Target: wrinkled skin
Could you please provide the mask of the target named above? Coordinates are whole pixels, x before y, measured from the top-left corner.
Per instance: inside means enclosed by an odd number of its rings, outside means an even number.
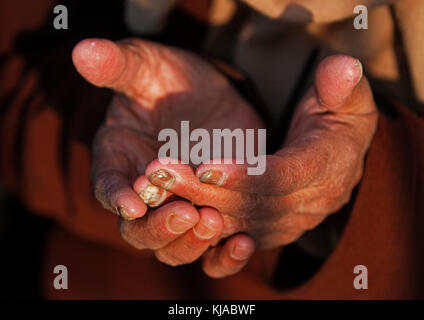
[[[264,175],[248,176],[245,165],[203,164],[196,168],[186,164],[162,164],[156,159],[158,147],[157,134],[161,128],[174,128],[179,132],[180,120],[190,120],[190,128],[262,128],[263,124],[259,118],[223,77],[199,58],[178,50],[135,39],[115,44],[105,40],[86,40],[77,45],[73,54],[74,63],[80,73],[94,85],[111,87],[118,93],[109,108],[106,121],[98,133],[93,148],[93,178],[96,196],[106,208],[121,213],[120,229],[123,238],[135,247],[153,249],[159,260],[171,265],[190,263],[203,255],[203,269],[211,277],[221,277],[236,273],[245,265],[255,248],[273,248],[295,241],[306,231],[315,227],[349,200],[352,189],[358,183],[362,173],[363,159],[376,127],[377,115],[370,88],[357,59],[345,56],[333,56],[323,61],[318,68],[313,86],[299,105],[285,142],[276,154],[266,156],[267,168]],[[149,209],[138,194],[146,195],[144,190],[150,190],[150,206],[155,208]],[[224,243],[212,248],[220,239],[229,237]],[[189,201],[175,199],[176,195]],[[197,210],[191,203],[202,208]]]
[[[79,43],[73,51],[73,60],[77,69],[88,81],[97,86],[112,88],[117,93],[108,109],[106,119],[96,136],[93,147],[92,175],[96,196],[105,208],[120,214],[123,218],[136,221],[121,220],[120,227],[122,237],[138,249],[151,248],[160,259],[165,260],[169,252],[177,257],[170,264],[174,265],[192,262],[205,252],[211,244],[217,241],[223,226],[222,216],[213,208],[196,209],[190,202],[173,201],[155,210],[149,210],[138,194],[142,189],[152,185],[146,180],[138,180],[137,191],[133,189],[133,183],[140,174],[144,173],[146,165],[158,156],[158,132],[164,128],[173,128],[180,132],[180,120],[189,120],[191,129],[198,127],[207,129],[222,128],[263,128],[263,122],[232,87],[226,79],[207,63],[189,53],[136,39],[130,39],[117,43],[99,39],[88,39]],[[242,266],[253,251],[254,242],[246,235],[238,235],[226,244],[221,258],[235,271]],[[239,255],[234,259],[234,253],[238,250]]]

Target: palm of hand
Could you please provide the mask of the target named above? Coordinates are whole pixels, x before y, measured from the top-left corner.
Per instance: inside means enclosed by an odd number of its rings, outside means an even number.
[[[263,127],[262,121],[249,105],[242,99],[228,81],[217,71],[204,61],[196,56],[181,50],[170,48],[136,39],[121,41],[120,47],[110,41],[100,42],[96,40],[95,47],[97,59],[93,61],[92,52],[90,57],[84,59],[85,51],[93,51],[93,44],[86,40],[88,49],[80,44],[78,48],[79,52],[74,52],[74,63],[81,74],[89,81],[98,86],[108,86],[117,92],[109,107],[105,121],[99,130],[93,145],[93,176],[96,194],[105,208],[116,211],[119,206],[119,195],[116,190],[133,183],[137,176],[144,173],[145,168],[149,162],[158,157],[159,142],[158,135],[161,129],[173,129],[179,132],[182,120],[189,120],[190,129],[202,128],[211,133],[213,129],[258,128]]]

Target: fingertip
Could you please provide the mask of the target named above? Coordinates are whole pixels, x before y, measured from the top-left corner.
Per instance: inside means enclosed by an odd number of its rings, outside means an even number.
[[[117,212],[123,219],[128,220],[132,220],[143,217],[147,211],[147,206],[131,189],[131,192],[123,192],[117,196],[116,200],[117,206]]]
[[[221,278],[235,274],[245,267],[253,253],[255,248],[255,243],[248,235],[239,234],[229,238],[224,244],[223,246],[213,248],[204,256],[202,267],[204,272],[211,278]]]
[[[175,163],[175,162],[164,164],[162,160],[156,159],[147,166],[145,170],[145,174],[148,178],[151,183],[155,185],[159,186],[167,190],[171,190],[180,183],[191,181],[195,178],[193,168],[187,164],[181,163]]]
[[[119,79],[125,67],[125,60],[118,45],[111,41],[104,39],[93,38],[80,41],[74,48],[72,52],[72,60],[78,72],[89,82],[97,86],[109,86]]]
[[[197,210],[193,205],[186,201],[180,200],[176,201],[173,201],[163,206],[159,209],[157,210],[165,210],[169,212],[176,215],[181,219],[186,221],[193,225],[193,226],[199,222],[200,218],[200,216]]]
[[[318,66],[315,77],[315,86],[321,103],[330,107],[339,105],[348,97],[349,97],[356,85],[359,83],[363,76],[363,70],[361,62],[357,59],[353,57],[345,55],[334,55],[324,59]]]
[[[362,64],[358,59],[351,56],[345,55],[339,54],[341,55],[333,55],[326,58],[319,64],[316,74],[319,80],[327,81],[331,81],[334,79],[338,82],[343,81],[342,85],[350,85],[351,87],[357,84],[361,78],[363,74]]]
[[[159,206],[165,202],[172,194],[161,188],[157,186],[151,184],[145,175],[140,175],[136,180],[133,185],[135,191],[144,203],[150,207],[154,208]]]
[[[198,239],[205,240],[210,240],[220,234],[223,228],[224,224],[221,214],[217,210],[213,208],[201,208],[199,211],[200,218],[198,223],[193,227],[193,232]]]
[[[228,245],[230,252],[230,256],[235,260],[239,261],[243,261],[248,260],[253,253],[255,249],[255,243],[253,239],[246,235],[242,234],[233,237],[228,240]]]
[[[201,164],[196,170],[195,174],[197,178],[198,178],[200,182],[214,185],[219,186],[224,186],[228,179],[228,172],[229,170],[225,170],[225,165],[219,165]]]
[[[200,206],[209,206],[214,203],[221,204],[225,201],[228,201],[228,194],[225,193],[220,189],[200,183],[199,179],[196,176],[194,170],[190,165],[182,163],[163,165],[157,159],[148,165],[145,171],[145,173],[151,184],[161,187],[174,195],[188,200]]]
[[[199,209],[199,212],[202,217],[208,220],[213,227],[217,230],[223,229],[224,223],[222,216],[219,211],[214,208],[208,207],[204,207]]]
[[[141,205],[121,205],[117,207],[117,211],[118,215],[124,219],[129,221],[137,219],[142,217],[146,214],[147,210],[147,206],[143,204]]]

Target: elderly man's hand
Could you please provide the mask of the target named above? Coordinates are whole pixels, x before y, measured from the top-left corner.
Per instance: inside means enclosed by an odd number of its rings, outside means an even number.
[[[148,163],[158,157],[158,132],[164,128],[179,129],[181,120],[189,120],[191,128],[203,128],[211,131],[216,128],[263,128],[263,123],[253,110],[238,94],[226,79],[207,63],[198,57],[184,51],[137,39],[125,40],[117,43],[100,39],[88,39],[78,43],[73,52],[73,63],[85,79],[97,86],[110,88],[117,92],[108,110],[105,122],[99,130],[93,145],[92,174],[96,197],[104,207],[120,215],[120,229],[122,237],[138,249],[152,249],[159,259],[171,265],[178,265],[194,261],[219,239],[223,226],[222,215],[213,207],[196,209],[190,202],[172,199],[171,194],[153,185],[145,178],[135,179],[143,174]],[[237,235],[227,243],[226,250],[222,257],[233,273],[241,269],[253,251],[254,241],[245,235]],[[146,202],[153,209],[166,202],[161,208],[147,210]]]
[[[172,193],[187,199],[200,206],[210,206],[222,213],[224,220],[223,238],[240,232],[246,233],[254,239],[258,248],[271,248],[291,243],[297,239],[306,231],[314,228],[330,214],[336,211],[349,201],[353,188],[360,180],[363,168],[364,158],[376,128],[377,113],[369,83],[362,75],[362,67],[359,61],[351,57],[339,55],[330,57],[321,62],[317,70],[314,84],[299,105],[292,121],[288,135],[280,150],[276,154],[266,156],[266,173],[256,176],[247,174],[248,165],[230,164],[203,164],[196,169],[184,164],[163,165],[157,160],[150,163],[146,169],[146,175],[152,183]],[[225,244],[209,250],[205,257],[203,266],[206,273],[214,277],[222,277],[235,272],[225,260],[227,249]]]

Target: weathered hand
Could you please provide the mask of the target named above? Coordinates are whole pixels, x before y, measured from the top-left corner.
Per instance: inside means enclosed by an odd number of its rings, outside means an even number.
[[[120,230],[123,238],[135,247],[153,249],[160,260],[172,265],[194,262],[219,236],[223,226],[221,214],[214,208],[197,209],[188,201],[172,201],[171,194],[154,186],[145,178],[139,178],[133,188],[133,183],[144,171],[147,164],[158,156],[158,132],[164,128],[180,128],[180,120],[189,120],[191,128],[257,128],[263,126],[261,120],[232,87],[226,79],[207,63],[196,56],[180,50],[137,39],[129,39],[117,43],[100,39],[88,39],[81,42],[73,49],[73,63],[83,77],[96,86],[111,88],[117,92],[108,110],[105,122],[98,131],[93,147],[92,175],[96,197],[104,207],[119,214],[124,219],[120,219]],[[235,270],[245,264],[247,256],[237,261],[231,254],[238,245],[249,250],[248,255],[253,251],[253,241],[245,235],[238,235],[228,243],[226,260]],[[151,207],[156,207],[164,203],[166,198],[167,203],[158,209],[148,211],[145,202]]]
[[[191,201],[197,205],[214,207],[223,214],[224,222],[223,237],[241,232],[245,232],[255,240],[258,248],[271,248],[291,243],[297,239],[307,230],[314,228],[330,214],[336,211],[349,201],[352,190],[360,180],[363,168],[364,157],[376,128],[377,113],[369,83],[362,75],[362,67],[359,61],[351,57],[339,55],[330,57],[321,62],[316,72],[314,86],[309,91],[299,105],[292,121],[287,138],[279,151],[275,154],[266,156],[266,171],[262,176],[247,175],[247,166],[235,164],[202,164],[195,170],[190,166],[182,164],[163,165],[157,160],[150,163],[146,169],[146,174],[152,183]],[[220,261],[224,247],[215,247],[208,252],[204,260],[204,269],[210,276],[219,277],[229,274]],[[158,169],[161,175],[157,175]]]

